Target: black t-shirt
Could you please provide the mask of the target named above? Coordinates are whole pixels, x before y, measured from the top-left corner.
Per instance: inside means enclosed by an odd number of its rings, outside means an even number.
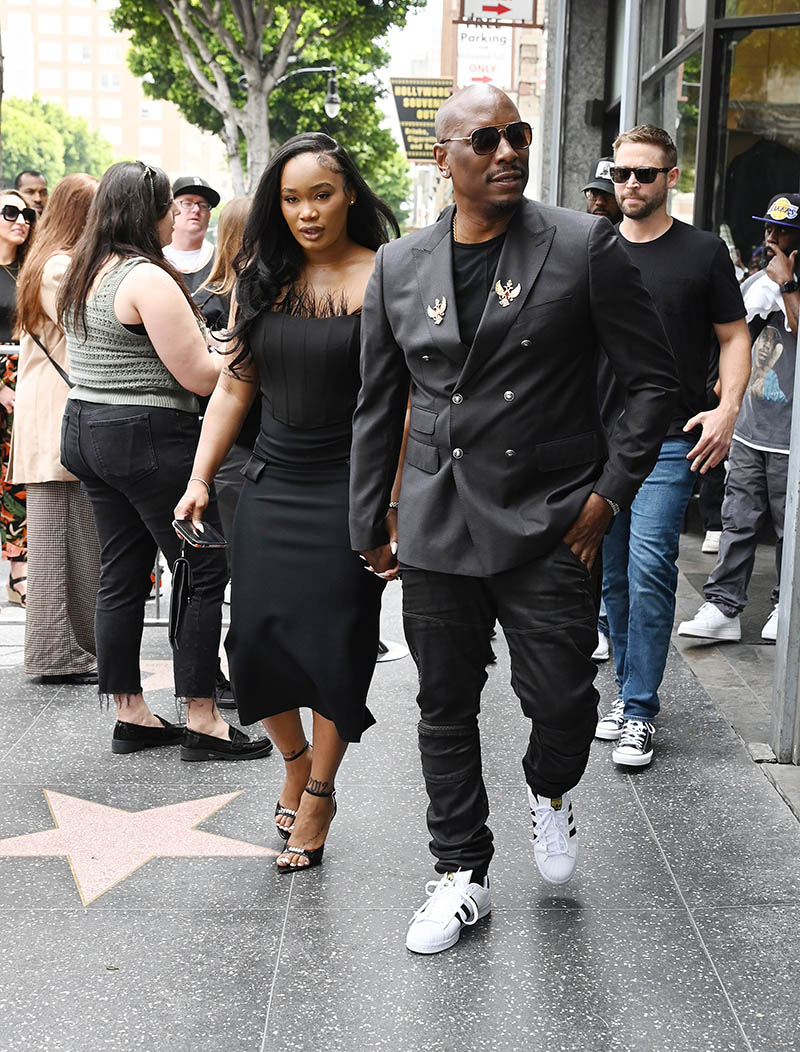
[[[717,236],[674,219],[670,229],[654,241],[633,244],[619,233],[621,243],[640,272],[643,283],[651,296],[664,326],[675,357],[680,384],[680,392],[666,436],[696,440],[683,432],[683,427],[691,417],[708,408],[707,380],[714,334],[712,325],[735,321],[745,316],[745,308],[727,247]],[[610,429],[622,410],[624,398],[606,356],[600,358],[600,392],[604,424]]]
[[[0,343],[7,343],[13,339],[14,319],[16,305],[16,281],[20,268],[18,263],[14,262],[0,267]]]
[[[472,345],[491,289],[495,281],[495,275],[505,237],[505,233],[488,241],[475,244],[464,244],[453,240],[453,272],[461,341],[468,348]]]

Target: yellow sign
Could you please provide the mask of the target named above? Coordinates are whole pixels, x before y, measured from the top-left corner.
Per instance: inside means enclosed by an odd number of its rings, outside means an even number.
[[[453,80],[444,78],[390,78],[407,157],[409,161],[433,163],[433,146],[436,140],[434,128],[435,115],[441,105],[453,92]]]

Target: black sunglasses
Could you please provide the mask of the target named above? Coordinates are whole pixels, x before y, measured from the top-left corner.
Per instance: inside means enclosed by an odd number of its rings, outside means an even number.
[[[452,141],[461,141],[470,142],[474,153],[481,156],[493,154],[499,145],[503,134],[513,150],[521,150],[529,148],[532,138],[532,129],[530,123],[519,121],[498,127],[494,126],[483,127],[473,130],[469,136],[453,137],[442,139],[439,145]]]
[[[610,176],[613,182],[617,184],[622,184],[627,183],[633,173],[637,182],[641,184],[650,184],[654,182],[657,174],[670,172],[672,167],[637,167],[633,168],[629,167],[612,166],[610,169]]]
[[[17,221],[21,214],[24,222],[29,225],[32,225],[36,218],[36,211],[32,208],[26,207],[21,209],[13,204],[5,204],[0,211],[0,215],[8,222],[12,223]]]

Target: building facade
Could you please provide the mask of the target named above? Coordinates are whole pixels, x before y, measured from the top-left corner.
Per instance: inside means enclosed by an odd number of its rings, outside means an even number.
[[[126,64],[128,38],[112,30],[110,17],[117,0],[0,0],[0,14],[4,59],[4,94],[28,98],[37,93],[41,99],[59,104],[71,114],[85,119],[89,125],[109,140],[117,158],[136,159],[162,167],[173,177],[186,172],[200,172],[214,185],[227,176],[227,166],[223,166],[224,150],[219,139],[189,124],[171,103],[150,99],[144,93],[141,81],[132,74]]]
[[[800,0],[550,0],[547,19],[548,56],[546,124],[543,164],[543,197],[549,201],[573,207],[585,207],[580,191],[592,160],[608,153],[620,128],[647,121],[667,128],[677,143],[682,176],[671,203],[673,214],[717,233],[726,224],[745,263],[763,236],[763,226],[748,217],[764,209],[774,192],[800,190]]]

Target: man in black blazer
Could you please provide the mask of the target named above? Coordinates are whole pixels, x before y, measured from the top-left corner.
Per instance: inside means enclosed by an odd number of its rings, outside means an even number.
[[[481,767],[478,716],[491,628],[498,619],[509,643],[513,688],[533,726],[523,764],[534,828],[534,858],[544,879],[563,885],[575,870],[577,839],[569,794],[585,770],[597,717],[592,655],[596,642],[597,550],[616,510],[629,505],[656,460],[677,387],[673,358],[652,303],[607,220],[523,200],[531,132],[506,94],[490,86],[475,86],[453,94],[437,113],[435,158],[442,175],[453,180],[456,205],[435,225],[380,248],[365,298],[362,321],[362,387],[355,416],[351,468],[350,542],[379,574],[401,563],[405,633],[419,672],[419,743],[429,800],[428,823],[439,882],[408,928],[407,947],[419,953],[434,953],[454,945],[463,927],[491,910],[487,873],[493,850]],[[626,406],[607,447],[597,405],[596,355],[601,342],[626,392]],[[412,411],[399,506],[399,552],[389,545],[386,520],[410,390]]]

